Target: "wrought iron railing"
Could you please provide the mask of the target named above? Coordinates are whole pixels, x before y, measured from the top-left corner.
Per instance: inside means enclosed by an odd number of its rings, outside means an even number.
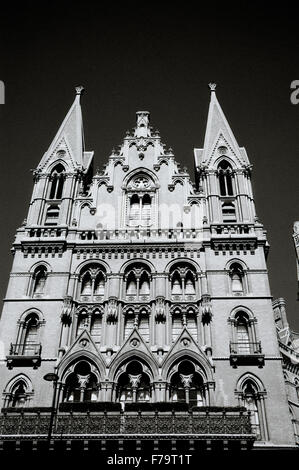
[[[182,434],[203,436],[208,435],[239,435],[253,436],[250,421],[250,417],[248,411],[234,412],[202,412],[108,412],[86,413],[59,413],[56,417],[53,428],[53,434],[60,437],[74,435],[143,435],[163,435]],[[35,412],[30,413],[25,411],[18,413],[4,412],[0,417],[0,435],[47,435],[50,421],[50,413]]]
[[[231,342],[230,345],[230,354],[245,355],[251,355],[260,354],[262,353],[261,342],[250,342],[246,341],[242,342],[241,341],[237,342]]]
[[[39,343],[32,343],[26,342],[28,343],[18,343],[12,344],[11,342],[9,353],[10,356],[39,356],[41,353],[41,344]]]

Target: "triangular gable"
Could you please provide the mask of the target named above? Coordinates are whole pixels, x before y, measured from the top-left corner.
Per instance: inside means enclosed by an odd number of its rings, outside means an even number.
[[[182,352],[186,353],[190,352],[194,354],[195,353],[198,358],[210,369],[211,368],[211,364],[203,350],[196,342],[186,327],[184,327],[180,335],[179,335],[161,364],[163,365],[172,358],[178,354],[176,353],[182,353]]]
[[[132,355],[134,354],[142,356],[146,356],[152,362],[154,362],[156,367],[158,366],[156,361],[154,357],[149,348],[145,342],[143,337],[139,333],[138,329],[135,327],[130,334],[122,346],[112,360],[110,366],[116,361],[120,358],[124,358],[130,354]]]
[[[88,332],[85,328],[80,335],[79,335],[71,346],[66,352],[63,357],[60,365],[69,359],[69,357],[74,355],[75,353],[80,352],[81,354],[85,352],[86,353],[95,355],[98,359],[99,355],[99,352],[89,332]]]

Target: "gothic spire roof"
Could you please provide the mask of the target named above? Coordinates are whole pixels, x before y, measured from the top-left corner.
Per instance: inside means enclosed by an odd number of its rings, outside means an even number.
[[[76,87],[76,94],[75,99],[53,140],[48,149],[45,153],[38,167],[42,169],[49,164],[52,160],[56,158],[55,155],[59,150],[64,150],[66,153],[65,160],[69,159],[72,167],[86,168],[86,160],[90,160],[90,152],[84,152],[84,138],[82,114],[80,101],[80,97],[84,89],[82,86]]]
[[[197,164],[202,163],[209,164],[215,155],[216,149],[220,147],[227,147],[231,157],[236,159],[236,164],[248,164],[249,162],[245,149],[240,147],[239,146],[225,115],[216,96],[216,84],[210,83],[209,85],[211,92],[210,102],[203,149],[195,149],[195,157],[197,161]]]

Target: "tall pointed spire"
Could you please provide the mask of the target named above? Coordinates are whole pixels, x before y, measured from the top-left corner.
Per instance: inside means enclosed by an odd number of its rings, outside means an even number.
[[[39,169],[44,169],[51,161],[55,159],[58,151],[64,150],[65,154],[65,159],[68,160],[71,167],[82,167],[84,163],[84,139],[82,115],[80,100],[81,95],[83,94],[84,88],[80,86],[75,87],[76,93],[74,101],[53,140],[47,151],[44,155],[39,165]]]
[[[248,160],[245,149],[240,148],[228,122],[220,105],[216,95],[216,83],[210,83],[209,86],[211,95],[208,116],[206,131],[205,135],[203,151],[201,155],[201,161],[207,163],[211,161],[217,147],[228,147],[229,151],[235,156],[239,164],[248,163]]]

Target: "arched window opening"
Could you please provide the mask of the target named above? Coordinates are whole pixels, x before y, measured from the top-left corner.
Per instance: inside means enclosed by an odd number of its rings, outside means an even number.
[[[24,325],[23,334],[22,355],[33,356],[37,354],[40,322],[37,314],[33,313],[28,315],[26,319]]]
[[[141,214],[142,225],[146,225],[150,222],[151,218],[151,199],[149,195],[147,194],[145,194],[142,199],[142,203]]]
[[[93,313],[91,320],[91,326],[90,330],[91,336],[93,340],[97,346],[100,345],[101,340],[102,326],[102,315],[99,313]]]
[[[83,301],[84,300],[89,301],[93,298],[93,300],[97,301],[101,301],[105,294],[106,274],[99,266],[95,265],[89,265],[80,273],[79,286],[79,293]]]
[[[223,222],[236,222],[236,210],[234,204],[230,202],[226,202],[222,204],[222,208]]]
[[[126,212],[126,223],[130,226],[149,226],[153,221],[153,211],[152,211],[156,188],[154,182],[150,176],[146,174],[139,174],[133,176],[127,183],[125,188]]]
[[[87,272],[84,276],[82,280],[81,294],[84,295],[88,295],[88,296],[92,294],[92,283],[91,276],[89,272]]]
[[[233,194],[232,177],[232,168],[230,164],[225,160],[223,160],[218,166],[218,174],[220,191],[220,195],[223,196],[232,196]]]
[[[151,290],[151,278],[150,273],[147,267],[141,264],[137,263],[132,267],[131,265],[126,271],[124,275],[124,280],[125,290],[124,294],[128,300],[138,300],[145,301],[149,299]]]
[[[83,329],[87,329],[89,324],[89,320],[87,312],[83,310],[78,314],[77,329],[77,336],[78,336],[85,330]]]
[[[172,295],[182,295],[182,285],[181,278],[178,272],[175,272],[172,278],[171,287],[172,291]]]
[[[183,326],[182,320],[182,316],[181,312],[177,309],[172,314],[172,342],[176,342],[175,341],[180,334],[181,334]]]
[[[133,361],[128,364],[124,373],[120,375],[118,382],[117,391],[117,400],[122,403],[131,402],[151,402],[151,393],[150,380],[148,375],[144,373],[142,365],[137,361]]]
[[[244,276],[244,272],[242,268],[238,263],[233,263],[230,268],[231,288],[233,294],[236,295],[242,295],[244,290],[243,285]]]
[[[49,199],[60,199],[62,198],[63,188],[64,183],[65,171],[64,167],[60,164],[58,164],[53,170],[51,174],[51,184],[50,188]]]
[[[135,316],[133,312],[129,313],[126,313],[125,318],[124,335],[124,339],[125,339],[129,336],[132,331],[134,327]]]
[[[203,406],[205,401],[205,395],[203,379],[201,375],[196,371],[194,366],[189,360],[184,360],[179,364],[177,372],[172,375],[170,383],[170,400],[174,402],[185,402],[193,406]]]
[[[139,196],[136,194],[135,194],[131,197],[130,202],[129,221],[133,224],[138,224],[138,223],[140,219],[140,205]]]
[[[60,209],[58,205],[52,205],[48,207],[46,215],[45,225],[49,226],[52,225],[56,225],[58,224],[59,214]]]
[[[149,295],[150,293],[150,286],[149,277],[145,270],[143,272],[140,278],[140,295]]]
[[[258,399],[257,391],[252,382],[249,380],[244,383],[243,389],[243,403],[247,410],[250,411],[250,419],[252,430],[258,439],[261,439],[261,432],[259,412]]]
[[[33,295],[35,296],[39,296],[43,294],[45,286],[47,274],[47,270],[46,270],[45,266],[39,266],[35,271],[33,275]]]
[[[185,282],[185,294],[188,295],[194,295],[195,293],[195,285],[194,278],[191,272],[192,271],[188,271],[186,275]]]
[[[236,317],[236,337],[238,348],[238,353],[241,354],[249,354],[251,351],[250,344],[251,346],[250,340],[248,320],[247,316],[243,312],[239,312]]]
[[[65,382],[63,401],[72,402],[84,402],[97,401],[99,388],[96,375],[92,371],[91,365],[86,361],[80,361],[75,367],[73,372],[68,376]]]
[[[103,273],[102,272],[98,274],[95,280],[94,293],[96,295],[103,296],[105,292],[105,281]]]
[[[7,405],[10,407],[18,408],[25,407],[28,399],[27,386],[23,380],[19,380],[14,386],[12,389]]]
[[[181,263],[174,266],[170,273],[170,283],[171,295],[174,300],[195,300],[196,292],[196,283],[197,277],[196,273],[193,268],[188,265]]]
[[[133,296],[137,295],[137,282],[135,274],[132,272],[128,275],[126,289],[126,294],[129,296]]]

